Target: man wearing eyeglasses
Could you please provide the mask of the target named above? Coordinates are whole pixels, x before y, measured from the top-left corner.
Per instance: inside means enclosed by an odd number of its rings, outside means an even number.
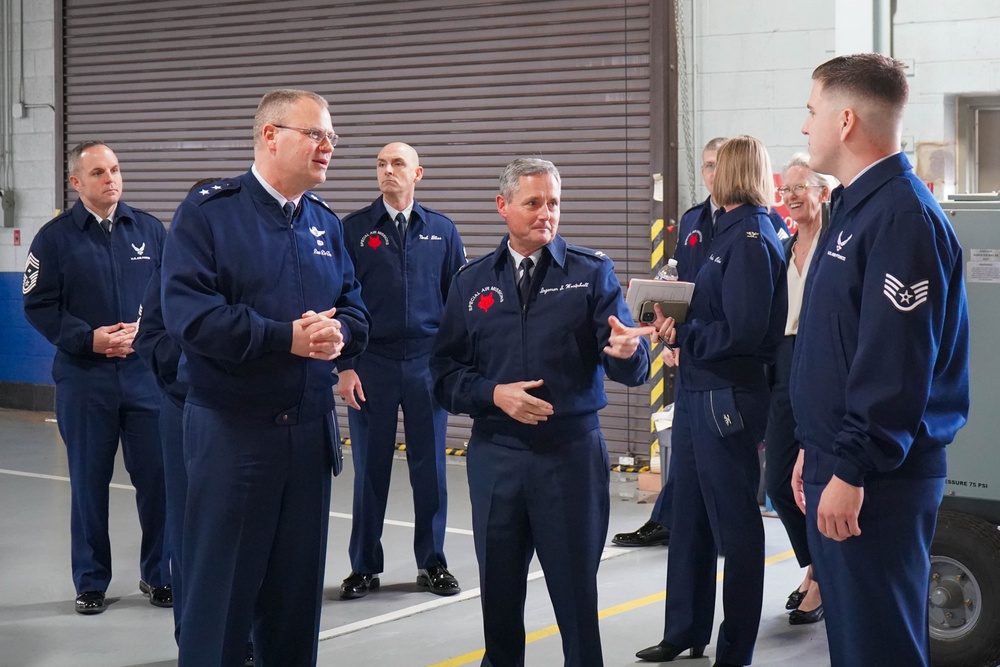
[[[704,261],[708,256],[714,233],[715,213],[719,208],[712,198],[715,174],[717,151],[728,138],[715,136],[706,143],[702,155],[701,174],[709,196],[702,202],[690,208],[682,215],[678,233],[678,242],[673,256],[678,262],[678,276],[681,281],[693,282]],[[635,531],[616,534],[612,540],[615,545],[627,547],[641,547],[669,544],[672,484],[669,476],[654,505],[649,521]],[[788,228],[781,217],[772,210],[768,213],[780,241],[789,238]]]
[[[464,247],[453,222],[443,214],[420,205],[414,198],[415,187],[424,174],[416,150],[403,142],[388,143],[378,154],[376,168],[381,195],[374,203],[344,218],[347,245],[373,321],[369,345],[364,355],[339,362],[338,393],[348,409],[355,478],[352,529],[349,547],[352,572],[341,584],[341,599],[358,599],[379,588],[384,561],[381,540],[396,438],[398,409],[402,406],[407,460],[413,496],[415,521],[414,553],[418,570],[416,585],[440,596],[459,594],[459,581],[448,571],[444,551],[447,502],[445,439],[448,413],[434,400],[428,357],[440,321],[452,275],[465,263]]]
[[[322,199],[306,190],[324,182],[336,141],[326,100],[311,92],[281,89],[269,92],[260,101],[254,124],[254,164],[244,175],[193,191],[177,209],[164,253],[162,284],[163,317],[168,332],[184,350],[177,378],[187,384],[183,434],[188,476],[187,506],[183,531],[185,598],[179,665],[242,665],[246,652],[246,628],[251,626],[256,658],[264,664],[315,665],[326,550],[331,481],[342,465],[333,402],[333,358],[351,358],[365,349],[370,322],[346,247],[341,222]]]

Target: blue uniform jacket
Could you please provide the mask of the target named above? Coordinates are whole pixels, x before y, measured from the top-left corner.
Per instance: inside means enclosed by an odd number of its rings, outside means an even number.
[[[946,475],[945,447],[967,420],[969,404],[968,362],[969,336],[966,296],[962,274],[962,249],[945,215],[902,153],[875,165],[847,188],[839,187],[833,192],[831,224],[820,240],[807,281],[793,363],[790,389],[799,442],[821,453],[817,473],[825,483],[832,474],[853,485],[862,486],[865,475],[874,471],[913,478]]]
[[[673,256],[678,262],[679,280],[693,282],[705,258],[707,257],[714,234],[714,226],[711,217],[710,197],[689,209],[682,215],[678,233],[678,242]],[[788,229],[780,215],[771,210],[768,216],[780,241],[789,238]]]
[[[32,242],[23,279],[23,303],[26,319],[64,355],[68,355],[75,362],[111,362],[115,360],[93,352],[93,332],[97,327],[135,321],[146,286],[160,258],[166,233],[163,224],[148,213],[119,202],[115,212],[113,233],[109,236],[79,200],[72,208],[60,214],[41,228]]]
[[[380,196],[374,203],[344,218],[345,242],[354,266],[356,276],[362,286],[362,296],[371,316],[372,323],[367,351],[391,359],[410,359],[429,353],[438,327],[452,277],[465,262],[464,247],[454,223],[443,214],[415,203],[406,230],[406,246],[400,246],[394,220],[390,218]],[[338,361],[338,369],[354,368],[353,360]]]
[[[370,322],[343,238],[343,228],[337,216],[315,194],[307,193],[301,198],[290,226],[280,206],[250,172],[191,193],[177,209],[164,252],[162,283],[163,316],[168,332],[184,349],[177,377],[189,385],[188,402],[243,414],[247,418],[269,421],[281,418],[284,425],[316,418],[333,408],[334,363],[291,355],[292,323],[308,310],[320,312],[336,306],[345,341],[342,356],[349,359],[365,349]]]
[[[176,378],[182,349],[167,333],[163,319],[161,300],[161,271],[158,265],[149,281],[139,311],[139,327],[133,342],[133,348],[155,375],[158,387],[179,405],[184,403],[187,392],[187,385]]]
[[[679,371],[683,388],[689,390],[707,390],[736,386],[759,388],[766,384],[765,367],[773,362],[776,348],[783,336],[787,313],[787,293],[785,252],[763,207],[744,205],[719,216],[710,253],[694,277],[695,286],[686,321],[677,327],[677,341],[681,348]]]
[[[505,236],[495,251],[464,266],[454,277],[430,363],[437,399],[450,413],[472,415],[476,428],[530,438],[557,430],[566,437],[568,428],[591,429],[597,427],[596,412],[607,404],[603,375],[630,387],[646,383],[649,372],[649,343],[644,338],[630,359],[616,359],[602,353],[610,337],[609,315],[614,315],[628,326],[634,326],[611,261],[602,253],[568,244],[558,234],[545,248],[533,275],[527,307],[521,308]],[[493,391],[497,384],[542,379],[546,384],[530,392],[553,405],[554,413],[547,421],[533,427],[516,422],[493,404]]]

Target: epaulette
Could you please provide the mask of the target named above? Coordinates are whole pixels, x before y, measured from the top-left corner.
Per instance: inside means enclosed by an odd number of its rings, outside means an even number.
[[[319,204],[332,214],[336,215],[331,208],[324,199],[312,192],[306,192],[302,197],[307,198]]]
[[[471,266],[476,265],[485,261],[491,261],[495,254],[491,252],[469,261],[458,269],[456,273],[460,273]]]
[[[238,180],[234,179],[228,179],[205,185],[190,192],[187,199],[197,204],[207,202],[223,192],[234,192],[239,190],[241,186]]]
[[[369,205],[357,210],[350,213],[343,218],[343,221],[345,225],[350,221],[358,217],[368,215],[373,205],[369,203]]]
[[[451,222],[451,218],[446,214],[435,209],[426,206],[422,204],[420,205],[426,212],[434,214],[442,217]]]
[[[602,251],[580,246],[569,244],[566,247],[567,252],[572,252],[573,254],[597,259],[601,261],[612,261],[610,257]]]

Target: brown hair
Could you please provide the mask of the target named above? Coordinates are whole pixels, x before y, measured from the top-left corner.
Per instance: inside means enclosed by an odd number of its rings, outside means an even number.
[[[836,57],[818,66],[812,73],[812,79],[822,84],[824,93],[845,96],[850,102],[870,107],[877,113],[889,114],[891,118],[897,122],[901,119],[908,97],[908,84],[906,80],[904,63],[875,52]]]
[[[717,155],[713,197],[719,205],[746,204],[767,207],[771,205],[774,189],[770,158],[764,145],[759,139],[749,135],[740,135],[727,141],[720,146]]]

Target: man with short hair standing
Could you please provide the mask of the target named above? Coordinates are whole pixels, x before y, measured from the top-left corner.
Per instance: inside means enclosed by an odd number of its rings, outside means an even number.
[[[254,164],[244,175],[192,192],[176,212],[164,254],[162,285],[163,318],[168,332],[184,349],[177,377],[189,387],[184,408],[183,436],[188,476],[187,504],[183,531],[185,588],[184,627],[180,639],[180,665],[242,665],[246,654],[246,632],[251,623],[255,655],[264,664],[315,665],[329,520],[331,472],[339,473],[341,462],[332,388],[335,358],[357,356],[366,346],[369,321],[343,240],[341,221],[310,188],[324,182],[336,141],[326,99],[304,90],[277,89],[261,98],[254,123]]]
[[[961,248],[946,215],[900,150],[902,119],[909,91],[902,63],[877,53],[837,57],[815,68],[803,133],[809,136],[810,164],[815,170],[835,176],[843,185],[833,190],[830,225],[818,245],[807,280],[791,374],[790,394],[802,450],[793,473],[793,487],[807,515],[808,544],[822,588],[832,666],[871,667],[888,663],[911,666],[929,665],[928,612],[929,551],[946,474],[946,448],[967,418],[969,406],[968,360],[969,332]]]
[[[339,361],[338,393],[348,409],[352,454],[355,470],[352,531],[349,548],[352,572],[341,584],[341,598],[358,599],[379,587],[384,560],[381,538],[386,509],[395,443],[398,409],[402,406],[407,460],[415,513],[414,550],[418,572],[416,584],[440,596],[460,593],[459,583],[447,568],[444,547],[447,507],[445,444],[447,412],[435,401],[428,362],[433,339],[437,331],[452,276],[465,262],[464,247],[453,222],[443,214],[423,206],[414,199],[415,186],[424,176],[416,150],[403,142],[388,143],[378,154],[376,168],[381,196],[371,204],[344,219],[345,240],[373,322],[367,351],[356,358]]]
[[[545,576],[561,635],[566,664],[583,667],[603,665],[598,617],[597,572],[609,522],[609,463],[597,412],[607,404],[603,376],[631,387],[648,381],[650,344],[643,337],[656,331],[653,327],[635,328],[610,259],[604,253],[567,244],[558,233],[562,182],[556,167],[546,160],[517,158],[502,171],[496,203],[499,214],[506,220],[508,232],[495,251],[466,265],[454,278],[430,362],[437,397],[449,412],[469,414],[474,420],[468,451],[468,472],[476,549],[479,565],[486,651],[482,665],[523,665],[525,646],[524,609],[529,561],[536,552]]]
[[[164,476],[157,423],[159,394],[153,375],[131,348],[144,289],[159,260],[165,235],[163,224],[156,218],[121,201],[122,179],[117,155],[102,141],[85,141],[69,153],[69,179],[80,200],[41,228],[31,245],[23,280],[23,302],[26,319],[57,348],[52,373],[56,386],[56,413],[60,433],[66,446],[71,480],[71,541],[73,578],[77,594],[75,610],[83,615],[105,612],[105,593],[112,577],[112,556],[108,531],[109,491],[119,439],[136,496],[142,534],[139,587],[155,606],[170,607],[172,600],[164,527],[165,517]]]

